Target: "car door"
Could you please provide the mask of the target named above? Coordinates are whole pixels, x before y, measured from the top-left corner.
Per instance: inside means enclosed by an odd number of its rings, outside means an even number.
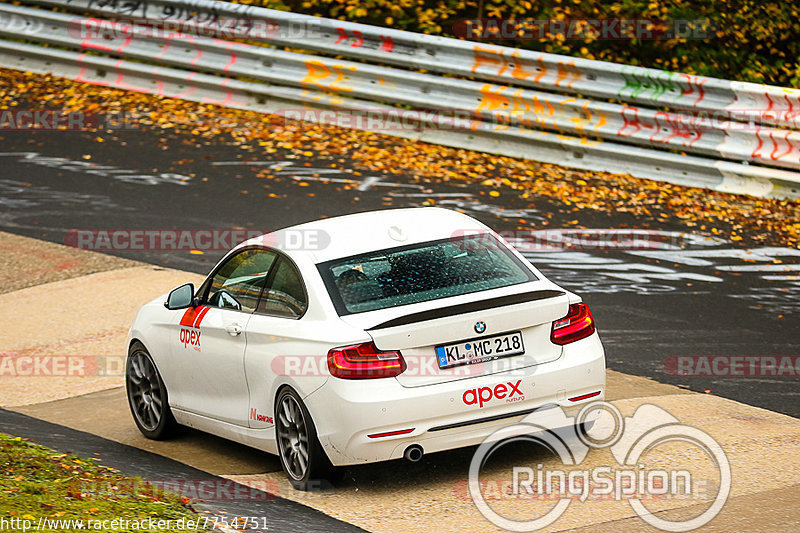
[[[307,316],[309,298],[300,272],[288,256],[280,254],[268,279],[256,311],[252,316],[247,326],[248,345],[246,350],[245,365],[251,386],[250,395],[249,424],[251,428],[262,429],[274,425],[274,392],[276,388],[276,380],[290,385],[302,396],[320,386],[326,380],[326,374],[321,369],[321,365],[327,365],[325,355],[329,346],[326,341],[327,332],[324,327],[324,320]]]
[[[219,266],[198,291],[200,306],[187,309],[180,321],[172,360],[181,363],[182,375],[178,396],[172,403],[184,410],[230,423],[247,427],[249,392],[244,365],[244,357],[247,338],[245,331],[249,320],[258,303],[261,292],[275,262],[276,254],[268,250],[255,248],[244,250],[232,256]]]

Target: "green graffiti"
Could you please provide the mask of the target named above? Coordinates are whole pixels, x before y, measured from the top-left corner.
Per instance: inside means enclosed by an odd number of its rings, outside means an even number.
[[[682,90],[678,82],[672,79],[677,75],[672,72],[666,72],[665,76],[662,80],[668,87],[668,91],[676,93],[673,99],[681,98]]]
[[[658,101],[660,97],[664,95],[668,90],[670,86],[665,81],[661,79],[660,73],[653,76],[649,76],[651,80],[656,84],[653,90],[653,94],[650,97],[652,101]]]
[[[641,94],[645,94],[650,90],[652,86],[649,82],[649,78],[644,83],[638,80],[635,75],[632,75],[635,81],[639,83],[639,89],[631,92],[631,97],[638,99]]]
[[[672,79],[676,74],[669,72],[660,72],[655,74],[647,73],[645,82],[628,70],[628,67],[623,67],[621,72],[625,85],[617,92],[617,97],[624,98],[626,95],[633,99],[644,98],[648,98],[653,101],[658,101],[668,92],[676,92],[676,98],[683,94],[680,86]]]
[[[617,97],[623,98],[623,93],[628,89],[630,89],[632,94],[641,89],[641,85],[636,79],[628,76],[626,71],[628,67],[623,66],[621,70],[621,74],[626,84],[617,92]]]

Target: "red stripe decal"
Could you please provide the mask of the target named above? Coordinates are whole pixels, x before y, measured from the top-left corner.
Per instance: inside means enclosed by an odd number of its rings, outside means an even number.
[[[188,308],[184,314],[180,322],[180,326],[193,327],[199,327],[200,323],[205,315],[211,308],[203,305],[198,307]]]
[[[180,322],[180,325],[190,327],[192,326],[196,318],[198,312],[198,308],[189,307],[185,312]]]
[[[199,328],[201,323],[203,319],[210,309],[210,307],[202,307],[202,309],[199,313],[192,327]]]

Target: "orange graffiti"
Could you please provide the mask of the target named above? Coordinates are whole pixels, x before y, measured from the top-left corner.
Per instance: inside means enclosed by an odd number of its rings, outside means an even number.
[[[309,60],[305,62],[307,69],[307,73],[301,84],[305,86],[309,85],[313,85],[325,91],[345,91],[349,92],[354,90],[352,88],[341,85],[344,80],[346,75],[345,71],[357,71],[356,67],[340,65],[336,64],[329,67],[318,60]],[[328,77],[336,76],[333,80],[329,82]]]
[[[562,62],[558,62],[557,78],[555,84],[558,87],[563,81],[568,79],[567,87],[570,89],[573,83],[581,78],[581,73],[575,66],[575,62],[573,61],[568,63]]]
[[[525,79],[533,75],[533,73],[529,73],[523,66],[523,61],[520,56],[519,52],[513,52],[511,56],[513,63],[513,70],[511,74],[515,79]]]
[[[309,60],[305,62],[308,71],[306,77],[301,82],[302,85],[315,85],[323,89],[327,88],[320,81],[330,76],[331,72],[329,68],[320,61],[316,60]]]
[[[497,54],[494,50],[480,47],[476,45],[474,48],[474,61],[472,71],[474,74],[483,64],[487,64],[494,68],[498,69],[497,75],[502,75],[508,68],[506,59],[501,54]]]
[[[497,109],[509,107],[509,99],[500,93],[508,87],[497,87],[495,90],[491,84],[485,84],[481,89],[482,98],[480,103],[476,109],[476,112],[480,112],[484,110],[489,111],[493,111]]]

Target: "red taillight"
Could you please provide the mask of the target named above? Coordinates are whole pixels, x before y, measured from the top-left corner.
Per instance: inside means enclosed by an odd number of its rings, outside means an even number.
[[[332,376],[344,379],[366,379],[394,377],[406,370],[406,363],[399,351],[379,351],[373,342],[356,345],[336,348],[329,351],[328,356],[328,368]]]
[[[585,303],[570,304],[568,313],[565,317],[553,322],[551,333],[551,341],[556,344],[563,345],[585,338],[591,335],[595,332],[595,324],[589,307]]]

